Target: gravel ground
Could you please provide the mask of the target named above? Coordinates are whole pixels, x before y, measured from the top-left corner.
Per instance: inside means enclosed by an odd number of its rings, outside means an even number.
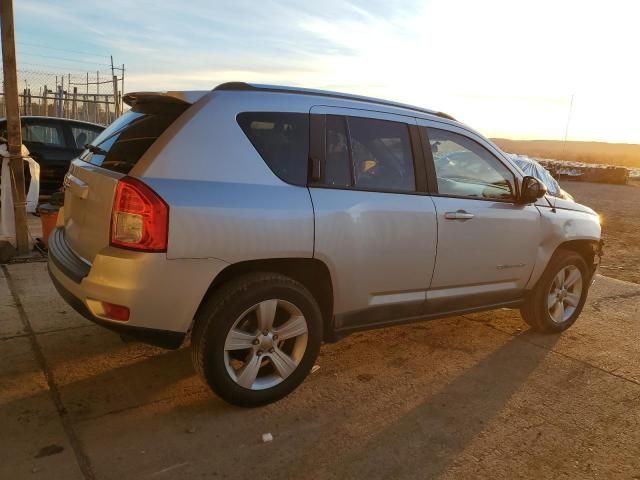
[[[587,205],[597,211],[602,217],[603,235],[605,243],[605,253],[601,268],[601,273],[615,278],[640,284],[640,183],[636,182],[626,186],[563,181],[561,186],[574,196],[577,202]]]
[[[623,479],[640,478],[640,360],[639,285],[598,276],[580,321],[562,335],[543,336],[528,331],[515,311],[502,310],[355,334],[335,344],[322,346],[318,369],[288,398],[264,408],[244,409],[229,406],[208,391],[193,372],[187,348],[168,352],[136,343],[125,343],[116,335],[89,323],[71,311],[52,288],[43,263],[3,266],[0,277],[0,479],[169,479],[180,478],[271,479],[375,479],[476,478],[499,479],[532,478]],[[272,433],[273,442],[262,443],[263,433]]]

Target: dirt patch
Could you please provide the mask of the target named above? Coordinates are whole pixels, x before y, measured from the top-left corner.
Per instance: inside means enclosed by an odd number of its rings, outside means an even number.
[[[575,197],[576,201],[592,208],[601,215],[605,245],[605,255],[602,262],[600,273],[615,278],[640,284],[640,182],[633,182],[628,185],[616,185],[563,181],[561,186]]]

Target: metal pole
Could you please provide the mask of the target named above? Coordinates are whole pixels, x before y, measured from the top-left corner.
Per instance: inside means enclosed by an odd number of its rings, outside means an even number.
[[[572,94],[569,106],[567,120],[565,131],[563,146],[563,153],[566,154],[567,150],[567,145],[568,133],[570,125],[571,118],[574,99],[575,94]]]
[[[13,199],[17,250],[20,255],[28,254],[29,248],[29,236],[27,222],[24,169],[23,165],[21,125],[19,109],[17,70],[16,59],[12,0],[0,0],[0,19],[4,82],[4,90],[7,113],[6,119],[8,147],[12,178],[12,193]]]

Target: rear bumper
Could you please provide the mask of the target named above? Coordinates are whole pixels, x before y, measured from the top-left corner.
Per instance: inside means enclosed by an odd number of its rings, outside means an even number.
[[[75,310],[89,320],[99,325],[119,333],[127,335],[146,343],[168,349],[178,349],[182,344],[186,334],[184,333],[133,326],[107,321],[93,315],[83,301],[68,290],[56,278],[49,267],[49,274],[56,289],[63,299]]]
[[[110,247],[103,248],[93,259],[93,263],[89,264],[75,254],[66,241],[63,226],[53,231],[50,237],[49,262],[49,272],[54,284],[61,295],[75,310],[90,320],[103,326],[135,337],[148,343],[166,348],[178,348],[191,326],[196,311],[215,277],[228,264],[216,259],[187,259],[167,260],[166,254],[137,252]],[[101,302],[106,302],[127,307],[130,312],[129,321],[123,322],[105,317]]]

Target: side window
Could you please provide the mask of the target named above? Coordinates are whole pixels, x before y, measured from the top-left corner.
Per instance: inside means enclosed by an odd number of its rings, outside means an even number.
[[[100,130],[79,126],[70,126],[71,132],[77,149],[84,149],[85,144],[91,144],[96,137],[101,133]]]
[[[62,132],[62,128],[58,125],[51,123],[42,124],[34,123],[32,124],[22,125],[22,132],[23,142],[28,142],[39,143],[48,146],[55,146],[64,147],[65,145],[64,138]]]
[[[357,188],[394,191],[415,191],[415,178],[412,151],[408,128],[404,123],[356,117],[347,117],[350,140],[355,185]]]
[[[434,161],[439,195],[461,196],[479,199],[502,200],[513,200],[515,196],[513,185],[515,176],[496,157],[478,143],[462,135],[440,129],[426,128],[427,133]]]
[[[300,113],[264,112],[244,112],[237,116],[238,123],[257,151],[273,172],[280,178],[289,183],[297,185],[306,185],[307,181],[309,146],[309,114]]]

